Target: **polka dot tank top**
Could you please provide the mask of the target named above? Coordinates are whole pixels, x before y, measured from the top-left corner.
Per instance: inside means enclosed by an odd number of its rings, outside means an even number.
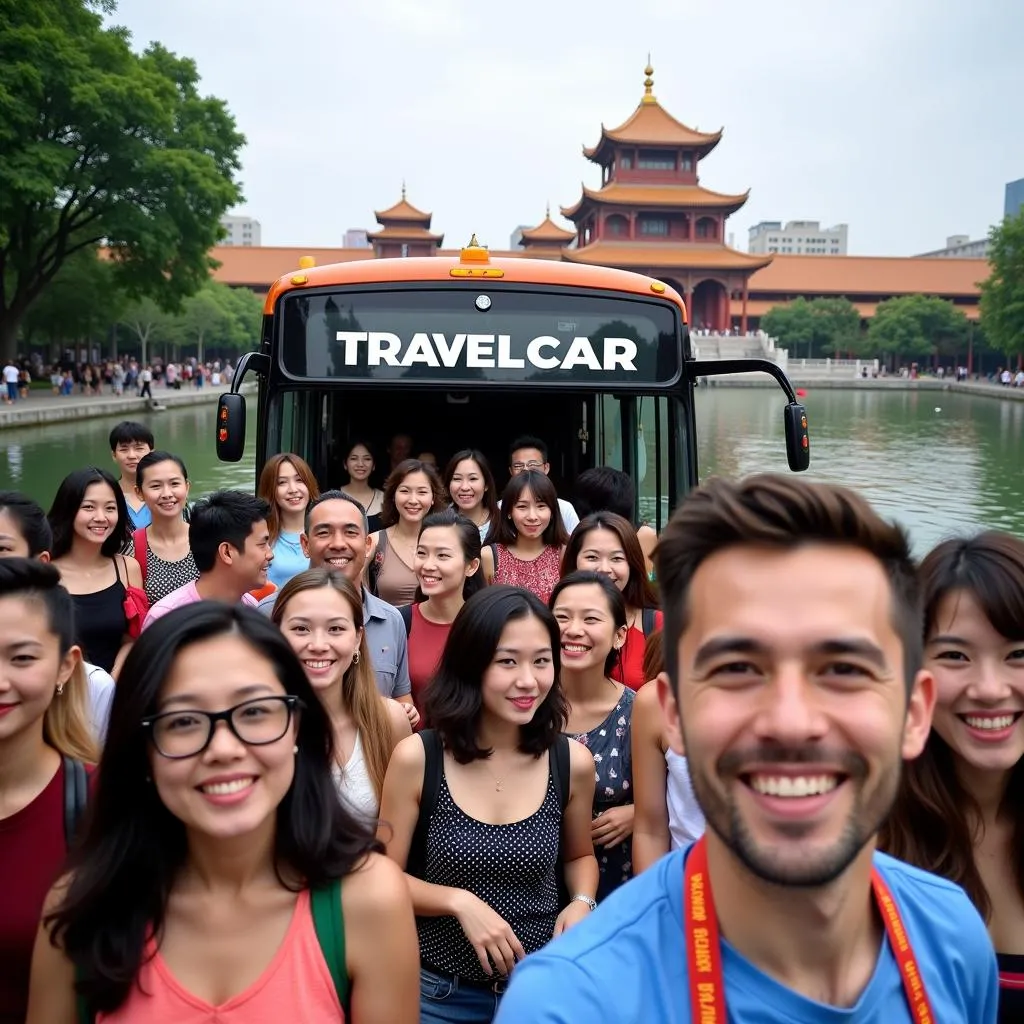
[[[542,806],[530,817],[508,825],[491,825],[469,817],[455,804],[443,775],[436,810],[431,818],[427,837],[424,881],[466,890],[479,897],[509,923],[528,955],[550,942],[560,906],[556,872],[560,841],[562,815],[551,774]],[[494,981],[483,972],[475,951],[465,936],[456,917],[417,917],[421,964],[477,982]]]

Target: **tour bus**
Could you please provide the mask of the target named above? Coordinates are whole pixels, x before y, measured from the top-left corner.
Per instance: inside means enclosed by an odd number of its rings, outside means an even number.
[[[624,470],[638,483],[635,517],[660,530],[681,498],[698,480],[693,388],[700,377],[762,370],[774,377],[788,397],[783,412],[788,462],[795,472],[808,467],[809,449],[806,415],[782,369],[767,359],[697,361],[692,356],[684,302],[669,285],[637,273],[542,259],[493,257],[474,240],[455,257],[375,259],[318,267],[305,257],[298,270],[274,282],[265,299],[260,349],[241,356],[228,393],[221,396],[217,416],[217,452],[223,462],[242,459],[246,432],[246,401],[240,389],[250,373],[259,377],[255,472],[275,453],[292,452],[308,461],[322,488],[341,486],[348,478],[343,465],[352,438],[369,442],[383,476],[389,438],[400,432],[413,437],[413,453],[434,452],[441,466],[460,448],[479,448],[490,461],[500,490],[507,476],[509,443],[521,434],[537,435],[549,445],[552,478],[561,493],[571,498],[572,480],[586,468],[604,464]]]

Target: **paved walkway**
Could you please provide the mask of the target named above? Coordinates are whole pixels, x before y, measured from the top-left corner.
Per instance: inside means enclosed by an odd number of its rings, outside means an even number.
[[[0,405],[0,430],[6,427],[22,427],[33,424],[52,423],[113,416],[144,412],[150,407],[149,401],[134,395],[115,396],[106,391],[102,394],[88,396],[77,394],[66,396],[54,395],[52,390],[37,389],[30,392],[28,399],[20,399],[11,405]],[[178,391],[160,386],[153,389],[154,402],[167,407],[180,407],[214,403],[225,388],[220,386],[203,388],[185,387]]]

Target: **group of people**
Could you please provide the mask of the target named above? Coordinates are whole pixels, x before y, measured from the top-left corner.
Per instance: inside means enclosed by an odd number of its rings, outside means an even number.
[[[140,424],[120,423],[110,435],[117,476],[95,467],[69,475],[46,512],[26,495],[0,493],[0,793],[0,867],[10,895],[0,922],[0,1024],[111,1021],[572,1022],[582,1021],[1001,1022],[1024,1019],[1024,890],[1020,769],[1024,739],[1024,541],[996,532],[944,543],[915,565],[904,533],[845,488],[768,475],[708,482],[686,499],[660,538],[632,520],[633,482],[610,466],[581,473],[569,502],[556,494],[543,441],[527,436],[512,443],[503,492],[480,451],[458,451],[441,471],[394,438],[384,488],[373,488],[373,448],[353,441],[340,487],[322,491],[308,464],[292,453],[267,460],[254,495],[222,490],[189,505],[187,468]]]

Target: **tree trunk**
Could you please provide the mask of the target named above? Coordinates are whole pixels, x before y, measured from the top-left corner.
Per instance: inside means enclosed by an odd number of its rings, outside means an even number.
[[[0,321],[0,357],[5,363],[13,361],[18,354],[17,349],[17,341],[21,318],[21,315],[12,315],[9,310]]]
[[[197,363],[202,366],[203,360],[203,349],[204,333],[201,329],[197,335]]]

